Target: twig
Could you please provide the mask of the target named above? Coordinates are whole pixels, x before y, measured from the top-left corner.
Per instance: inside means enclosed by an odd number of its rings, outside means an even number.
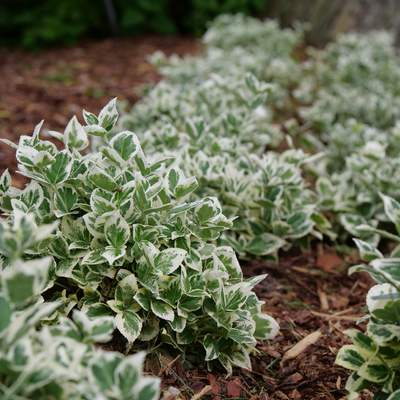
[[[328,319],[334,319],[348,321],[352,322],[356,322],[363,316],[353,316],[355,317],[348,316],[344,316],[332,314],[326,314],[314,311],[311,311],[311,313],[317,316]]]
[[[174,360],[167,364],[165,366],[158,374],[159,378],[167,368],[168,368],[172,369],[170,367],[180,358],[181,354],[179,354]],[[161,363],[163,362],[162,359],[159,358],[159,359]]]
[[[325,391],[329,397],[333,400],[335,400],[334,396],[333,396],[322,382],[318,382],[318,383]]]

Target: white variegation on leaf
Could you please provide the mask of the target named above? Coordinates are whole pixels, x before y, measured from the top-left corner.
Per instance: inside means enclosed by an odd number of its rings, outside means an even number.
[[[89,141],[86,133],[82,126],[78,121],[75,115],[70,121],[65,129],[63,137],[64,143],[67,148],[75,149],[79,151],[85,149],[89,145]]]

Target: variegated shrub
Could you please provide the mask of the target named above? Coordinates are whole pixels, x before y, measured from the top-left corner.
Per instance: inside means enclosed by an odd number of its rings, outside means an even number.
[[[182,199],[197,188],[198,184],[194,177],[187,178],[178,167],[166,168],[165,163],[169,158],[147,161],[135,134],[126,130],[114,135],[108,134],[118,118],[114,99],[101,112],[99,117],[85,111],[83,116],[88,126],[82,127],[74,116],[63,133],[51,132],[54,136],[64,141],[65,149],[59,152],[51,142],[39,139],[39,125],[31,137],[22,136],[18,145],[8,143],[16,149],[20,172],[33,180],[23,191],[10,187],[10,176],[6,170],[0,181],[1,208],[12,222],[17,213],[34,212],[36,224],[60,220],[57,230],[51,237],[27,248],[24,253],[26,260],[50,255],[54,266],[50,280],[65,290],[54,294],[53,299],[61,302],[57,312],[48,317],[49,323],[66,314],[76,305],[91,319],[101,316],[115,316],[116,326],[129,342],[145,342],[150,349],[163,343],[167,343],[185,353],[190,360],[194,356],[211,363],[217,360],[230,371],[233,365],[250,368],[249,353],[255,348],[256,338],[270,338],[277,332],[278,326],[273,318],[261,313],[261,303],[251,289],[266,276],[244,280],[233,248],[212,244],[233,223],[223,215],[218,200],[214,197],[207,197],[188,203]],[[88,134],[100,136],[105,144],[96,153],[80,154],[88,145]],[[7,250],[3,251],[3,264],[9,263]]]
[[[278,250],[282,248],[288,249],[293,243],[306,242],[310,233],[322,239],[322,232],[332,237],[331,225],[317,210],[317,198],[314,192],[308,188],[300,169],[301,164],[314,161],[319,155],[311,157],[300,150],[290,149],[281,154],[269,152],[260,157],[254,154],[238,156],[235,158],[223,153],[215,156],[207,156],[201,151],[191,156],[183,151],[172,153],[177,163],[189,174],[197,173],[199,186],[195,193],[190,196],[194,199],[204,196],[215,196],[219,198],[224,214],[234,219],[232,228],[222,234],[220,241],[233,247],[241,258],[258,257],[277,260]]]
[[[0,271],[0,396],[2,400],[49,400],[156,400],[159,396],[159,380],[155,378],[142,377],[142,367],[145,353],[124,357],[120,354],[96,349],[92,343],[108,342],[115,327],[114,318],[105,316],[92,321],[82,312],[74,310],[72,320],[60,316],[58,325],[50,326],[42,326],[40,332],[36,328],[40,322],[49,318],[63,304],[59,301],[45,302],[40,294],[46,291],[52,283],[56,265],[51,257],[39,258],[24,261],[20,258],[25,250],[39,242],[43,242],[57,227],[57,223],[36,227],[34,214],[25,214],[16,209],[12,226],[3,219],[0,223],[0,252],[11,262]]]
[[[373,385],[379,389],[373,398],[378,399],[397,399],[400,395],[400,294],[400,237],[384,231],[374,231],[383,236],[393,240],[398,244],[392,251],[389,258],[384,258],[381,252],[368,243],[358,239],[354,239],[360,251],[361,258],[369,263],[369,267],[361,265],[352,267],[349,272],[366,271],[379,283],[370,289],[366,300],[370,315],[366,335],[357,330],[344,331],[353,341],[352,345],[343,346],[338,353],[336,363],[344,367],[354,371],[346,384],[346,389],[350,392],[349,399],[358,397],[358,392]],[[400,232],[400,204],[388,196],[382,196],[387,217],[395,224],[397,232]]]

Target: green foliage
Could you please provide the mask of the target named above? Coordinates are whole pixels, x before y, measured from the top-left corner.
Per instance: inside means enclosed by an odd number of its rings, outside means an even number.
[[[299,26],[296,31],[281,30],[275,21],[262,22],[242,15],[231,16],[223,15],[215,20],[203,39],[207,47],[204,55],[182,59],[174,57],[168,59],[159,51],[150,58],[169,79],[160,82],[128,113],[123,113],[119,128],[133,130],[138,134],[145,149],[156,157],[167,154],[173,158],[173,166],[178,166],[187,175],[196,175],[199,183],[197,190],[191,195],[192,202],[205,196],[217,197],[225,214],[235,218],[232,229],[221,235],[220,243],[231,245],[241,257],[262,257],[276,260],[278,249],[287,248],[300,239],[307,239],[309,233],[321,238],[323,233],[335,238],[328,220],[319,213],[317,195],[309,189],[302,175],[302,165],[315,162],[322,154],[311,156],[293,148],[282,153],[269,152],[262,155],[268,146],[275,148],[282,139],[283,133],[277,124],[273,124],[274,112],[271,105],[284,107],[287,99],[282,89],[296,78],[297,64],[292,55],[294,47],[300,42],[304,30]],[[274,83],[266,83],[259,78],[268,79]]]
[[[344,332],[354,341],[352,345],[343,346],[337,354],[336,363],[344,367],[354,371],[346,384],[350,399],[357,397],[358,392],[372,385],[379,389],[374,398],[392,399],[400,395],[400,350],[399,346],[400,336],[400,268],[399,245],[395,248],[389,258],[385,258],[375,247],[359,239],[354,239],[360,251],[361,258],[369,263],[370,267],[361,265],[352,267],[348,272],[367,271],[379,283],[371,288],[366,298],[370,320],[367,327],[367,333],[364,334],[357,330],[349,330]],[[400,204],[391,198],[382,195],[385,211],[389,219],[396,224],[396,228],[400,229]],[[396,242],[400,242],[398,236]]]
[[[101,33],[106,22],[106,16],[103,4],[95,1],[85,1],[73,0],[63,1],[43,0],[36,1],[28,0],[6,0],[0,4],[0,44],[14,46],[18,45],[34,51],[41,50],[45,47],[59,43],[69,45],[73,44],[81,37],[88,34],[95,35]]]
[[[51,231],[56,230],[47,240],[36,234],[40,242],[33,244],[23,236],[17,244],[8,239],[1,243],[0,251],[4,264],[10,263],[16,247],[23,251],[26,262],[35,262],[39,257],[48,256],[53,266],[46,287],[61,283],[65,290],[52,296],[62,304],[47,320],[55,322],[77,305],[91,320],[103,316],[115,316],[115,325],[129,342],[145,342],[150,349],[165,342],[184,353],[188,359],[221,363],[229,372],[234,365],[251,369],[249,354],[255,347],[256,337],[266,339],[274,336],[279,328],[274,319],[261,312],[261,304],[251,289],[266,276],[243,280],[241,269],[232,248],[213,244],[223,231],[232,226],[232,219],[226,218],[216,197],[207,196],[188,202],[184,200],[199,186],[195,177],[187,178],[179,167],[167,168],[165,163],[169,158],[153,157],[151,162],[146,158],[136,135],[128,130],[115,134],[111,130],[118,117],[114,99],[96,116],[84,110],[85,128],[74,117],[63,132],[49,132],[64,142],[65,150],[59,151],[52,143],[39,139],[40,125],[36,128],[32,137],[22,136],[16,150],[20,173],[33,180],[24,190],[12,188],[7,170],[0,179],[1,201],[0,207],[14,223],[14,228],[9,228],[6,222],[2,222],[5,238],[12,229],[22,235],[31,235],[35,224],[50,223]],[[89,144],[87,133],[101,136],[104,144],[97,153],[80,154]],[[253,243],[253,247],[259,252],[258,244]]]
[[[0,5],[0,45],[22,46],[27,49],[37,51],[56,44],[62,44],[71,45],[84,36],[97,37],[109,35],[109,21],[103,1],[89,0],[84,1],[74,0],[62,0],[58,1],[48,0],[5,0]],[[221,13],[235,13],[242,12],[248,15],[254,15],[265,10],[266,0],[199,0],[183,1],[161,0],[114,0],[113,4],[117,16],[118,26],[121,35],[136,35],[148,31],[166,34],[183,32],[198,35],[203,33],[208,22]]]
[[[391,44],[391,36],[385,32],[375,32],[364,35],[354,34],[344,35],[322,50],[306,49],[307,60],[300,62],[294,57],[303,38],[304,26],[296,26],[295,30],[281,30],[275,21],[260,21],[241,15],[220,15],[210,26],[203,38],[204,52],[198,56],[180,58],[173,56],[168,59],[160,52],[155,52],[150,59],[166,78],[146,92],[146,96],[121,118],[120,126],[137,132],[147,152],[156,154],[166,148],[186,175],[199,175],[199,187],[195,194],[211,194],[219,198],[225,214],[238,215],[233,231],[239,234],[231,244],[240,255],[249,254],[239,243],[240,234],[247,242],[255,237],[254,226],[242,228],[239,221],[257,218],[257,232],[278,235],[287,242],[278,246],[286,248],[294,241],[287,223],[293,212],[307,213],[303,239],[311,232],[320,237],[321,233],[345,243],[351,235],[377,246],[380,237],[373,231],[388,222],[378,193],[382,192],[400,202],[399,157],[399,59]],[[267,164],[278,158],[282,167],[275,178],[291,164],[296,181],[296,188],[283,204],[267,209],[265,188],[271,175],[260,180],[257,156],[271,149],[282,149],[283,132],[290,134],[289,147],[293,148],[292,141],[304,151],[314,151],[315,159],[291,150],[278,156],[271,152],[265,158]],[[315,191],[299,189],[306,183],[299,178],[305,174],[315,182]],[[363,230],[355,229],[362,224]],[[294,152],[296,160],[290,159]]]
[[[36,258],[25,261],[19,258],[28,248],[46,240],[57,227],[58,223],[36,227],[33,214],[25,214],[16,209],[13,224],[8,224],[5,220],[0,221],[0,235],[2,268],[0,272],[0,395],[3,400],[19,399],[96,400],[122,400],[157,399],[159,394],[159,379],[142,377],[142,369],[145,353],[124,357],[120,354],[96,349],[92,344],[110,341],[115,327],[114,318],[106,315],[91,321],[86,314],[75,310],[71,319],[59,315],[59,323],[50,327],[42,326],[40,330],[35,329],[41,321],[50,319],[63,305],[61,300],[45,302],[41,294],[47,291],[52,285],[56,266],[52,257]]]

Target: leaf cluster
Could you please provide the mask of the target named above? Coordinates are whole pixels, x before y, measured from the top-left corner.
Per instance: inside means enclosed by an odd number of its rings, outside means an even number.
[[[0,276],[0,395],[2,399],[35,400],[55,399],[60,400],[93,400],[97,399],[112,400],[156,400],[159,395],[159,379],[142,377],[142,368],[145,352],[123,358],[122,354],[96,349],[93,344],[109,341],[115,328],[114,318],[107,316],[101,317],[93,321],[83,312],[74,310],[72,320],[59,315],[57,326],[38,325],[44,320],[48,320],[63,305],[61,301],[45,302],[42,295],[48,290],[50,280],[56,267],[53,259],[49,257],[23,260],[23,251],[33,245],[46,239],[56,227],[57,223],[38,227],[34,221],[34,215],[16,211],[14,220],[11,225],[4,221],[0,223],[0,233],[1,253],[6,254],[10,264],[2,269]]]
[[[118,329],[130,343],[137,341],[152,349],[166,343],[193,358],[221,364],[230,371],[233,365],[251,369],[249,354],[255,348],[256,338],[267,339],[277,334],[278,326],[274,319],[261,312],[261,304],[251,289],[266,276],[255,277],[244,281],[234,250],[227,246],[218,246],[214,244],[222,232],[231,227],[233,221],[223,214],[217,197],[208,196],[189,202],[183,200],[199,186],[195,177],[187,178],[179,167],[166,167],[167,157],[150,161],[146,158],[136,135],[128,130],[115,134],[111,131],[118,117],[114,99],[96,116],[84,110],[85,128],[73,117],[63,133],[51,131],[53,136],[63,141],[65,149],[60,151],[50,142],[39,139],[40,125],[36,127],[32,137],[22,136],[18,145],[10,143],[16,150],[20,173],[32,179],[23,191],[10,187],[10,176],[6,170],[0,181],[1,208],[8,216],[9,222],[18,221],[19,215],[29,215],[37,225],[52,223],[53,234],[33,245],[22,238],[25,248],[24,259],[34,260],[46,256],[50,257],[53,266],[46,287],[59,284],[65,289],[61,292],[55,292],[50,300],[62,302],[55,313],[48,317],[49,323],[56,322],[76,306],[90,319],[106,316],[112,316]],[[84,155],[79,153],[89,146],[88,134],[100,137],[104,143],[97,152]],[[11,254],[18,245],[5,240],[0,250],[4,266],[12,262]],[[55,228],[56,218],[60,225]]]

